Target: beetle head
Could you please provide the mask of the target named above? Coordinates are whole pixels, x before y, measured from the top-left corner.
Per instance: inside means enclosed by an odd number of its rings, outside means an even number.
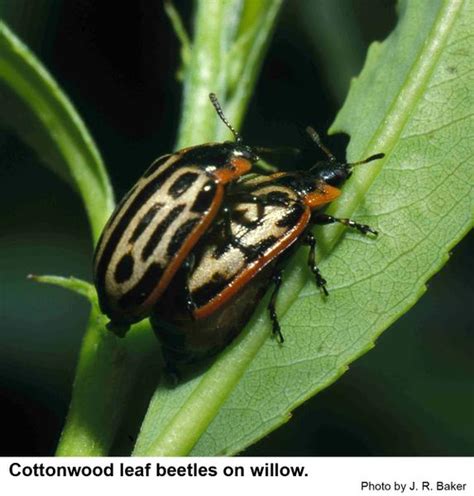
[[[339,162],[336,158],[322,142],[317,132],[311,127],[307,127],[306,130],[311,138],[321,150],[325,153],[329,160],[317,162],[310,170],[313,177],[315,176],[331,186],[337,187],[341,185],[345,180],[349,178],[352,173],[354,166],[366,163],[383,158],[386,154],[382,153],[375,154],[361,161],[349,163],[345,162]]]
[[[233,155],[238,156],[246,159],[253,163],[257,162],[259,159],[259,157],[251,146],[245,145],[240,142],[235,143],[234,141],[233,146]]]
[[[352,173],[352,168],[348,166],[349,164],[342,163],[330,160],[328,161],[321,161],[312,166],[310,170],[312,177],[315,177],[332,186],[337,187],[341,186],[344,181],[349,178]]]

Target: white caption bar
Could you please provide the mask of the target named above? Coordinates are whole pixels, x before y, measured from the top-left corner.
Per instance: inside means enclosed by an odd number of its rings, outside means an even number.
[[[156,494],[243,496],[252,494],[275,495],[283,494],[291,496],[297,493],[329,496],[376,495],[390,496],[403,494],[412,496],[463,495],[474,495],[474,459],[470,458],[243,458],[0,458],[0,486],[3,494],[18,494],[84,496],[84,490],[93,490],[93,494],[136,495],[147,489]]]

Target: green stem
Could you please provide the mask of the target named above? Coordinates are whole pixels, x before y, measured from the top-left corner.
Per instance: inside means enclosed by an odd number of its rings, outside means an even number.
[[[97,241],[102,229],[114,206],[112,190],[100,155],[82,120],[53,78],[31,52],[4,24],[0,21],[0,104],[2,111],[0,117],[11,127],[37,152],[42,161],[75,189],[80,195],[88,215],[93,240]],[[58,449],[59,455],[107,455],[117,429],[139,366],[143,360],[144,350],[157,349],[149,331],[133,331],[130,340],[119,340],[104,329],[105,319],[99,312],[93,286],[82,281],[51,276],[31,278],[65,287],[87,297],[91,302],[92,308],[79,359],[70,409]]]
[[[222,140],[229,132],[217,121],[213,107],[209,104],[208,93],[214,91],[225,105],[225,113],[235,126],[239,128],[255,84],[263,58],[271,36],[282,1],[274,0],[255,2],[200,0],[198,4],[195,26],[195,36],[184,87],[183,113],[178,142],[179,147],[214,139]],[[245,337],[251,341],[251,345],[243,346],[241,354],[229,356],[228,352],[221,356],[212,368],[212,372],[183,387],[191,389],[189,401],[179,407],[173,418],[164,420],[159,418],[161,405],[165,397],[173,397],[175,392],[159,387],[152,400],[134,451],[134,455],[187,455],[205,430],[229,393],[238,382],[246,367],[267,337],[268,331],[265,323],[259,331]],[[200,385],[192,392],[196,381]],[[195,411],[192,416],[189,406]],[[232,348],[238,347],[239,340]]]
[[[81,349],[74,383],[70,408],[57,450],[57,456],[103,456],[108,454],[118,429],[123,421],[123,415],[128,405],[128,401],[133,392],[136,380],[140,373],[153,374],[158,377],[157,368],[158,344],[145,321],[133,327],[126,339],[120,339],[105,329],[105,324],[107,320],[100,312],[98,307],[95,288],[90,283],[71,277],[29,275],[29,279],[37,282],[57,285],[86,297],[91,303],[91,313]]]
[[[225,86],[225,63],[221,45],[222,27],[226,22],[226,12],[233,1],[229,0],[216,1],[212,0],[200,0],[197,4],[195,23],[195,32],[189,64],[186,70],[183,97],[183,105],[181,122],[178,134],[177,149],[214,140],[216,124],[215,112],[209,101],[209,93],[214,92],[222,99]]]
[[[243,18],[239,31],[240,36],[246,40],[240,50],[245,53],[245,57],[231,57],[228,63],[230,67],[239,67],[239,63],[242,64],[241,70],[235,69],[236,75],[230,72],[229,77],[234,76],[236,80],[229,97],[226,109],[226,114],[235,127],[240,128],[249,102],[253,92],[267,48],[270,42],[282,4],[282,0],[272,0],[265,2],[247,2],[242,14]],[[218,130],[218,139],[221,140],[228,136],[228,131],[221,126]]]
[[[56,456],[104,456],[108,454],[120,424],[138,374],[142,367],[142,363],[147,362],[146,356],[151,353],[158,354],[157,345],[147,323],[143,322],[133,328],[126,340],[118,338],[104,328],[104,318],[94,304],[90,317],[88,327],[81,349],[69,413],[56,452]]]
[[[104,403],[104,391],[111,391],[116,394],[124,388],[121,382],[125,378],[121,372],[121,365],[125,359],[124,343],[105,331],[102,325],[98,325],[101,319],[98,311],[93,307],[81,349],[73,390],[69,413],[56,452],[56,456],[99,456],[107,453],[120,418],[117,410],[108,411],[108,407],[114,400],[110,398]],[[111,428],[102,429],[107,421]]]
[[[192,46],[191,57],[186,70],[183,97],[183,108],[177,143],[177,148],[210,141],[230,139],[230,131],[218,121],[214,110],[209,103],[209,93],[214,91],[225,108],[226,116],[237,130],[240,127],[257,79],[283,0],[264,0],[257,2],[237,0],[225,0],[218,2],[211,0],[198,0],[195,24],[195,36]]]

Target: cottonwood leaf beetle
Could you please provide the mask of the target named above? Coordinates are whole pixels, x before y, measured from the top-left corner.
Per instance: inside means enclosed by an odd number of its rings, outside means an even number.
[[[221,208],[227,185],[249,171],[258,158],[252,147],[243,144],[241,137],[226,119],[215,95],[210,93],[210,99],[219,117],[235,136],[235,142],[211,143],[186,148],[159,158],[152,164],[119,204],[105,226],[95,251],[94,260],[94,279],[102,312],[110,318],[109,329],[120,335],[124,335],[130,325],[147,317],[153,306],[161,296],[192,249],[211,224]]]
[[[280,172],[268,176],[258,175],[243,178],[227,196],[228,219],[222,214],[220,219],[191,252],[191,256],[152,313],[151,321],[157,335],[162,342],[164,355],[169,367],[174,370],[176,364],[194,362],[218,352],[236,336],[251,316],[254,309],[272,281],[274,286],[268,307],[274,334],[280,342],[284,341],[275,308],[284,262],[295,247],[302,243],[309,246],[308,265],[314,275],[317,286],[327,295],[326,283],[315,261],[316,240],[310,228],[316,224],[341,223],[364,234],[378,234],[371,227],[346,218],[335,218],[320,211],[341,194],[341,186],[351,174],[354,166],[383,158],[384,154],[380,153],[355,163],[341,162],[322,144],[318,134],[311,127],[306,131],[328,158],[306,171]]]

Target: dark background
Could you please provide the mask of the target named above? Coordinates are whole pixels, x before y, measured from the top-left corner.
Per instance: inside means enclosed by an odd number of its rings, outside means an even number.
[[[243,453],[247,455],[474,455],[474,381],[472,315],[473,291],[469,284],[474,244],[471,237],[456,247],[448,264],[429,283],[429,290],[416,306],[379,338],[376,348],[355,362],[340,380],[295,411],[291,422]],[[0,235],[1,298],[0,303],[0,396],[4,419],[0,455],[52,455],[67,411],[77,355],[88,313],[88,304],[77,296],[58,288],[34,285],[24,279],[28,273],[72,275],[90,280],[91,246],[86,218],[78,197],[38,161],[37,156],[6,129],[0,133],[1,226]],[[154,158],[173,149],[182,86],[175,80],[179,46],[159,1],[113,2],[86,0],[0,0],[0,15],[29,46],[52,73],[85,120],[105,160],[118,198],[123,195]],[[324,51],[325,42],[350,36],[354,57],[342,68],[354,76],[359,71],[369,42],[385,38],[396,22],[394,1],[334,1],[343,14],[355,16],[356,33],[325,25],[328,37],[308,23],[308,9],[324,7],[324,1],[295,0],[286,2],[242,131],[248,143],[301,145],[300,127],[310,124],[324,132],[334,118],[343,98],[347,75],[333,84],[328,66],[332,44]],[[190,1],[174,2],[189,26],[191,18]],[[329,139],[330,146],[343,157],[346,139],[341,136]]]

